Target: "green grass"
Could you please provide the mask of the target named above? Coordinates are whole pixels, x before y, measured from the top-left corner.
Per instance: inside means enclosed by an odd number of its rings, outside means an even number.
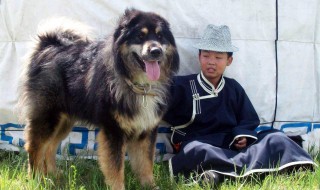
[[[99,168],[97,161],[95,160],[82,159],[76,158],[72,160],[58,160],[58,168],[62,170],[62,174],[59,178],[44,176],[37,176],[33,179],[30,179],[27,174],[27,157],[26,153],[18,153],[0,151],[0,189],[11,190],[24,189],[22,190],[46,189],[91,190],[108,189],[104,183],[104,178]],[[241,189],[245,190],[264,189],[268,190],[275,189],[275,190],[282,189],[292,189],[303,190],[320,189],[320,170],[318,167],[315,172],[306,171],[294,172],[287,174],[273,173],[264,177],[258,176],[253,176],[246,178],[238,179],[234,180],[228,179],[218,186],[212,186],[209,184],[197,184],[187,185],[184,179],[180,179],[179,181],[172,181],[169,176],[169,172],[167,166],[167,162],[160,163],[156,163],[154,167],[154,174],[157,185],[163,190],[183,190],[187,189],[196,190],[222,189],[220,190]],[[131,170],[128,163],[126,163],[126,189],[133,190],[138,189],[142,189]],[[319,165],[319,158],[316,158],[316,161]]]

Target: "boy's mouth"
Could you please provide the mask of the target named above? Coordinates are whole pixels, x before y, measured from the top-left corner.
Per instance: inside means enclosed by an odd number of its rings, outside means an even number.
[[[216,69],[214,68],[207,68],[207,71],[211,73],[216,71]]]

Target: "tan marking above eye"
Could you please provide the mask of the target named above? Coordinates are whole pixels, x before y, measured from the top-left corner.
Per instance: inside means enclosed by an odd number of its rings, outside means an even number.
[[[161,31],[161,27],[157,26],[159,27],[156,27],[155,32],[157,34],[161,33],[162,29]]]
[[[149,31],[147,30],[149,29],[145,27],[141,29],[141,32],[145,34],[143,35],[147,35]]]

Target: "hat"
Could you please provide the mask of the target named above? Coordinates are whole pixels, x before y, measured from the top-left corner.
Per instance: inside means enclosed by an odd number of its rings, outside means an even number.
[[[230,32],[229,27],[225,25],[219,26],[212,25],[208,25],[204,32],[204,33],[202,37],[198,43],[194,45],[194,47],[203,50],[207,50],[221,52],[234,52],[238,51],[238,48],[232,45],[231,40],[231,36]]]

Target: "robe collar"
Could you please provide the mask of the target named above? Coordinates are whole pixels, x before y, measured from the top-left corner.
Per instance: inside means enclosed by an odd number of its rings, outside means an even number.
[[[201,74],[200,72],[197,76],[197,79],[201,87],[208,93],[215,96],[216,98],[218,95],[218,94],[223,88],[225,84],[225,80],[223,76],[222,77],[216,89],[213,84],[206,79],[201,70]]]

